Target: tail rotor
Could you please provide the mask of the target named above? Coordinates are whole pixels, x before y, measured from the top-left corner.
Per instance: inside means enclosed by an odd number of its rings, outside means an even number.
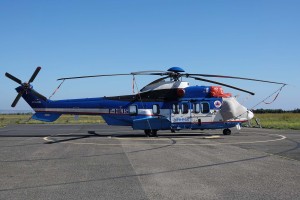
[[[34,93],[35,95],[44,100],[47,100],[47,98],[42,95],[38,93],[33,90],[32,91],[32,86],[29,84],[33,82],[41,69],[41,67],[37,67],[33,74],[32,75],[28,82],[26,82],[22,83],[22,81],[14,76],[6,72],[5,75],[8,78],[21,85],[22,86],[22,90],[20,90],[17,96],[13,102],[11,106],[11,107],[15,107],[20,99],[24,93],[29,91],[30,88],[30,92]]]

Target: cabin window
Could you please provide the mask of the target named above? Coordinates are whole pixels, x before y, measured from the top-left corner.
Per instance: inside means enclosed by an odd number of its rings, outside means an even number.
[[[160,113],[160,108],[158,104],[154,104],[152,108],[152,111],[154,115],[159,115]]]
[[[209,103],[205,102],[203,103],[201,103],[201,112],[204,113],[209,113],[210,112]]]
[[[187,103],[183,103],[182,106],[182,114],[187,114],[189,111],[189,107]]]
[[[132,115],[137,115],[138,114],[138,110],[137,105],[133,105],[129,106],[129,114]]]
[[[193,103],[193,112],[196,113],[200,113],[200,104],[199,103],[195,103],[194,105]]]
[[[179,105],[177,104],[173,104],[173,114],[179,114]]]

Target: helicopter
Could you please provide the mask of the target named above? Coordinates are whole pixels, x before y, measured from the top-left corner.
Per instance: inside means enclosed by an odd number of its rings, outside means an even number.
[[[238,87],[207,79],[205,77],[235,79],[253,81],[276,84],[286,84],[277,82],[248,78],[230,76],[206,74],[198,74],[186,73],[181,67],[172,67],[165,71],[142,71],[125,74],[107,74],[87,76],[69,77],[56,79],[64,81],[72,79],[89,78],[111,76],[138,76],[147,75],[160,77],[144,87],[136,94],[117,96],[77,99],[55,100],[51,100],[34,90],[31,84],[35,79],[42,67],[37,67],[28,82],[24,82],[9,73],[5,73],[5,76],[21,85],[15,89],[18,94],[11,106],[15,107],[20,99],[22,97],[35,112],[32,117],[32,119],[48,122],[52,122],[58,119],[62,114],[81,115],[94,115],[101,116],[108,125],[125,126],[130,126],[135,130],[143,130],[146,136],[151,137],[156,137],[159,130],[169,130],[173,133],[183,129],[201,130],[208,129],[223,129],[223,134],[228,135],[232,134],[230,128],[236,127],[240,131],[241,124],[250,120],[254,117],[253,112],[240,104],[232,94],[224,92],[222,86],[254,95],[255,93]],[[190,86],[189,82],[183,81],[182,78],[190,78],[200,81],[216,84],[218,86]]]

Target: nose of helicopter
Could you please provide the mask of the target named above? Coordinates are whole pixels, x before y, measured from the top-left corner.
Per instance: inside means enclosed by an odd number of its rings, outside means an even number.
[[[222,116],[224,121],[230,120],[232,119],[247,120],[251,120],[254,116],[253,112],[252,112],[238,102],[237,101],[234,97],[229,97],[231,98],[223,98],[223,101],[222,106],[220,112]]]
[[[244,107],[241,106],[239,109],[239,112],[243,113],[239,115],[238,115],[237,119],[238,118],[241,120],[246,120],[248,121],[252,119],[253,117],[254,119],[254,113],[246,108],[247,107],[242,106]]]

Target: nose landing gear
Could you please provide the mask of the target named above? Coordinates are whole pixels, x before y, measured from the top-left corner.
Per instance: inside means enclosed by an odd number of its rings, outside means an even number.
[[[224,129],[223,132],[224,135],[230,135],[231,134],[231,130],[227,128],[228,129]]]

